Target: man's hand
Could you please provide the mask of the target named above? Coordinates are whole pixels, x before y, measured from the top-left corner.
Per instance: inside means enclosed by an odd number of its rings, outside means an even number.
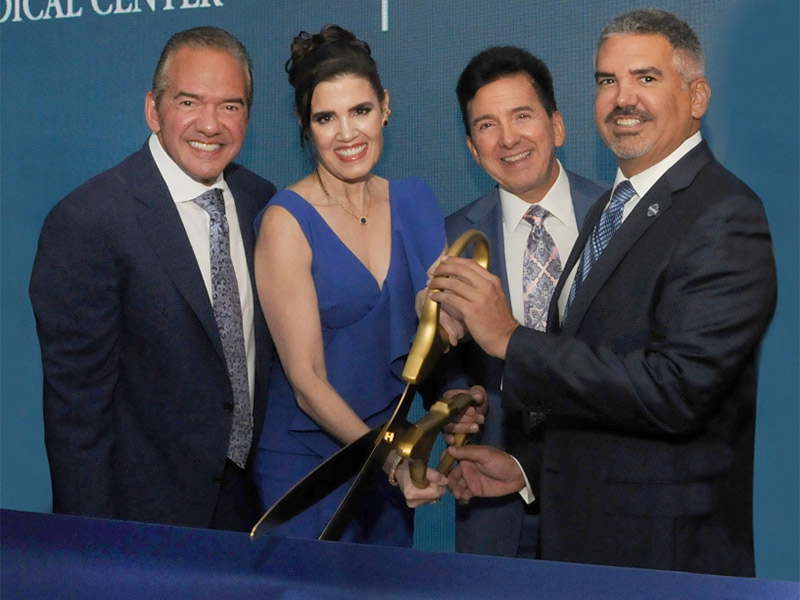
[[[469,446],[448,447],[447,452],[460,463],[448,474],[448,487],[458,502],[466,504],[474,497],[499,497],[518,492],[525,487],[524,475],[516,461],[508,454],[493,447],[481,445]]]
[[[461,315],[456,312],[452,308],[440,305],[439,309],[439,324],[447,335],[450,346],[456,346],[461,339],[466,335],[466,326]],[[425,301],[432,291],[426,287],[418,292],[415,299],[415,309],[418,316],[420,316]]]
[[[489,354],[498,358],[505,359],[506,349],[512,333],[519,325],[512,315],[501,285],[500,279],[470,259],[443,256],[433,270],[433,275],[427,284],[432,291],[431,298],[445,307],[448,313],[461,315],[474,340]]]
[[[470,406],[457,418],[445,426],[443,430],[445,442],[449,445],[454,444],[454,434],[474,434],[479,432],[481,427],[485,421],[485,417],[488,411],[487,395],[485,389],[481,386],[475,385],[468,390],[458,389],[449,390],[442,395],[447,399],[459,393],[468,393],[479,402],[479,406]]]

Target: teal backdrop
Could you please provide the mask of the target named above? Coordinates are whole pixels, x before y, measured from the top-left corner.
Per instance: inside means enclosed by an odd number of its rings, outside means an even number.
[[[4,508],[48,512],[51,508],[49,476],[43,440],[40,358],[27,288],[39,230],[48,210],[74,187],[138,149],[149,133],[143,117],[144,98],[161,48],[171,33],[196,25],[213,24],[233,31],[250,49],[255,65],[256,101],[240,162],[283,187],[302,176],[309,167],[300,149],[284,67],[291,38],[300,30],[316,31],[326,23],[338,23],[370,42],[391,98],[392,116],[379,172],[388,177],[420,176],[431,184],[447,214],[483,193],[492,184],[467,152],[454,90],[458,75],[471,56],[488,45],[511,44],[526,47],[551,65],[568,136],[559,158],[574,171],[611,183],[616,163],[595,132],[592,115],[593,87],[592,50],[603,23],[623,11],[653,4],[622,0],[515,0],[495,1],[303,0],[0,0],[0,505]],[[763,198],[772,228],[779,272],[778,310],[763,346],[757,424],[754,501],[757,573],[762,578],[800,580],[800,468],[798,248],[798,0],[664,0],[660,5],[691,22],[704,42],[713,97],[702,131],[718,158]],[[447,506],[420,511],[419,547],[446,549],[452,546]]]

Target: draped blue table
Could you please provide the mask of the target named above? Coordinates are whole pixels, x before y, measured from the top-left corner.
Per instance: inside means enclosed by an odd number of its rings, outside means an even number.
[[[246,534],[67,516],[2,510],[0,514],[0,596],[3,600],[67,598],[72,599],[260,599],[345,599],[402,598],[406,600],[430,598],[481,599],[585,599],[616,598],[651,600],[696,598],[729,600],[761,598],[796,600],[800,595],[799,583],[711,576],[682,573],[431,552],[362,545],[268,537],[252,542]]]

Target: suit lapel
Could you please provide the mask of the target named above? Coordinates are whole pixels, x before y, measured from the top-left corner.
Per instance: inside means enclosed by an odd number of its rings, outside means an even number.
[[[230,189],[235,201],[236,210],[242,237],[251,284],[254,294],[256,289],[254,275],[254,258],[255,234],[253,225],[256,215],[255,208],[257,204],[256,200],[237,183],[238,179],[235,175],[235,170],[239,169],[238,165],[232,165],[225,173],[225,179]]]
[[[656,182],[640,201],[615,234],[581,285],[580,290],[570,307],[561,329],[564,334],[574,335],[581,323],[586,312],[597,295],[603,288],[608,280],[636,243],[652,225],[664,216],[672,205],[675,192],[688,186],[701,168],[714,159],[705,142],[702,142],[674,165]],[[606,193],[590,212],[586,225],[581,231],[576,247],[583,249],[611,194]],[[581,253],[573,250],[567,268],[572,269]]]
[[[195,313],[220,357],[224,362],[224,353],[215,320],[212,306],[195,256],[181,219],[165,183],[152,158],[147,144],[138,154],[130,174],[134,197],[139,201],[138,223],[173,283],[190,308]]]
[[[572,334],[577,330],[586,311],[596,296],[603,288],[620,263],[630,251],[633,246],[652,224],[666,212],[672,203],[671,193],[666,182],[662,179],[643,197],[615,234],[599,258],[593,265],[588,275],[581,285],[580,290],[570,307],[566,319],[562,325],[562,331],[567,334]],[[660,209],[650,217],[648,208],[657,203]],[[581,249],[587,241],[582,240]]]
[[[559,332],[561,327],[558,305],[558,301],[566,284],[567,276],[574,268],[580,256],[580,250],[584,247],[592,229],[608,200],[610,192],[603,193],[599,198],[594,194],[590,196],[579,183],[579,178],[567,170],[570,183],[570,191],[579,234],[562,270],[564,276],[560,277],[553,295],[549,309],[548,320],[548,331]]]
[[[479,199],[467,215],[467,219],[473,224],[473,228],[483,231],[488,236],[490,247],[490,272],[498,276],[502,284],[504,293],[508,299],[509,293],[507,279],[507,270],[505,258],[503,224],[501,207],[498,188],[495,186],[492,191]]]
[[[566,169],[570,190],[570,194],[578,231],[579,233],[590,209],[598,198],[600,186],[596,186],[593,191],[587,185],[582,178]]]

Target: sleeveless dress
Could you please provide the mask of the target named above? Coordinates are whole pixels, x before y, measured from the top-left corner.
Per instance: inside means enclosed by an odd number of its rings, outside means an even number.
[[[445,247],[444,219],[432,190],[420,179],[389,182],[392,241],[390,265],[382,289],[371,273],[338,237],[311,204],[294,192],[284,189],[273,196],[268,206],[279,205],[289,211],[298,222],[312,250],[311,270],[317,293],[328,381],[371,428],[389,420],[405,385],[400,376],[418,321],[414,306],[416,293],[426,286],[426,271]],[[253,465],[262,508],[266,510],[294,484],[343,445],[322,429],[299,408],[280,362],[276,357],[271,371],[266,414]],[[413,510],[408,508],[401,493],[380,476],[372,495],[342,537],[342,541],[411,547],[413,534]],[[349,487],[349,483],[276,530],[277,535],[305,538],[318,538]],[[264,211],[254,223],[257,231]]]

